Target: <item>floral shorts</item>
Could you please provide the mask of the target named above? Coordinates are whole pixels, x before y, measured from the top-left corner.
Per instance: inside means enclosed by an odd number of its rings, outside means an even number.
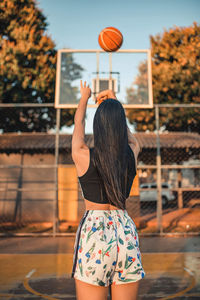
[[[145,273],[142,266],[141,255],[139,247],[139,239],[135,223],[128,214],[127,210],[117,209],[119,210],[86,210],[81,220],[76,233],[76,237],[74,246],[73,265],[71,276],[82,281],[95,285],[102,286],[107,286],[111,284],[120,284],[138,281],[144,277]]]

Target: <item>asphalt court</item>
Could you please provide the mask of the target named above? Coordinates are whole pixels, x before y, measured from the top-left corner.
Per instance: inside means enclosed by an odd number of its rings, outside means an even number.
[[[70,278],[71,274],[73,253],[73,247],[75,239],[75,235],[63,237],[0,237],[0,299],[76,299],[75,294],[75,286],[74,279]],[[200,299],[200,241],[199,236],[191,237],[177,237],[139,237],[143,265],[146,275],[140,282],[138,299],[160,300],[169,299],[189,299],[193,300]]]

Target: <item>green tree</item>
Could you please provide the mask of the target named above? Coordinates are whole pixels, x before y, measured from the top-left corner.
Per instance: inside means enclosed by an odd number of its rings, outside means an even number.
[[[54,42],[46,33],[47,27],[46,18],[41,11],[36,5],[34,0],[5,0],[0,2],[0,103],[54,103],[55,87],[56,63],[56,57],[57,53]],[[8,108],[4,108],[0,110],[0,127],[4,132],[21,131],[47,131],[55,126],[55,109],[51,108],[16,108],[15,110]],[[61,126],[65,125],[69,126],[73,124],[75,109],[69,110],[62,110]],[[79,65],[75,64],[71,55],[71,64],[69,86],[71,88],[71,82],[80,77],[82,68]]]
[[[195,21],[191,27],[176,27],[167,31],[166,29],[162,35],[151,36],[152,66],[153,97],[154,103],[165,104],[171,103],[172,104],[176,103],[185,104],[185,103],[196,104],[200,103],[200,27]],[[160,108],[160,126],[169,131],[192,131],[200,132],[200,123],[199,108]],[[155,109],[136,109],[127,111],[127,116],[130,122],[136,124],[136,129],[140,131],[155,129]],[[133,84],[139,84],[136,91],[132,85],[127,91],[127,97],[129,102],[131,102],[133,97],[143,89],[146,75],[145,69],[146,61],[139,66],[139,71],[137,79]]]

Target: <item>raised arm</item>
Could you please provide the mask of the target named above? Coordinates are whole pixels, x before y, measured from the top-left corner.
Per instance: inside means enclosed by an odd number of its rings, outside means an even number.
[[[78,156],[79,157],[82,150],[83,149],[88,149],[87,145],[85,143],[85,116],[87,105],[88,99],[90,98],[91,94],[91,89],[89,88],[89,84],[88,87],[85,81],[83,86],[82,81],[80,81],[80,88],[81,98],[77,109],[75,115],[74,120],[74,124],[75,124],[72,136],[72,158],[74,162]]]

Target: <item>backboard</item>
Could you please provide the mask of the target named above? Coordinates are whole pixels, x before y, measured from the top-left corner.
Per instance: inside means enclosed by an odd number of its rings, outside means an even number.
[[[119,50],[116,52],[110,52],[108,53],[102,50],[84,50],[63,49],[58,50],[57,59],[56,84],[55,101],[55,108],[77,108],[80,100],[80,80],[87,82],[91,88],[92,92],[92,96],[88,102],[88,107],[95,107],[99,106],[95,102],[96,97],[99,92],[105,89],[112,89],[115,93],[117,98],[122,104],[124,108],[153,108],[152,84],[151,63],[151,54],[150,50]]]

